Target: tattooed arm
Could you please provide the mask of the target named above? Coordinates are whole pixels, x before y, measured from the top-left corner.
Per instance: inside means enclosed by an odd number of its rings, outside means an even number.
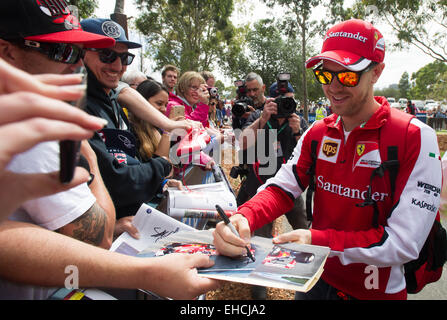
[[[112,201],[103,181],[98,167],[95,153],[90,146],[87,141],[83,141],[81,145],[81,152],[88,161],[90,167],[90,171],[94,176],[93,180],[89,186],[93,194],[96,198],[96,203],[86,212],[81,216],[67,225],[59,229],[58,232],[90,244],[104,248],[109,249],[113,241],[113,237],[115,225],[115,209]]]
[[[93,206],[82,215],[70,223],[57,230],[57,232],[90,244],[101,247],[105,249],[109,249],[113,240],[113,228],[111,233],[107,231],[108,227],[110,224],[107,213],[105,211],[97,202]]]
[[[89,210],[69,224],[68,224],[56,231],[60,233],[90,244],[108,249],[110,247],[110,243],[105,234],[107,223],[107,214],[96,202]]]

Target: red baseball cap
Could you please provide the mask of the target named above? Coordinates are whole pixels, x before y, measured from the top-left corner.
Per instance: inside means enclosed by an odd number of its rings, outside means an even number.
[[[72,14],[67,2],[63,0],[54,0],[50,1],[38,0],[0,0],[0,38],[7,40],[22,38],[28,40],[53,43],[78,43],[82,44],[86,47],[101,48],[114,47],[115,39],[105,36],[83,31],[77,17]]]
[[[323,60],[329,60],[337,63],[352,71],[359,71],[364,69],[373,61],[380,63],[383,62],[385,54],[385,42],[382,35],[371,23],[357,19],[351,19],[338,24],[328,30],[324,39],[323,46],[320,54],[311,58],[306,61],[306,68],[310,68]]]

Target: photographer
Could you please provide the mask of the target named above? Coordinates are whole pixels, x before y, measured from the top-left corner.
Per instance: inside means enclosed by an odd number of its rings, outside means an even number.
[[[237,199],[238,206],[242,205],[256,194],[258,188],[277,172],[284,163],[290,158],[299,138],[308,127],[307,122],[296,113],[296,103],[293,97],[294,90],[288,81],[291,75],[281,74],[278,81],[270,87],[270,98],[265,100],[263,108],[255,111],[249,116],[239,139],[241,149],[248,151],[248,170],[246,178],[242,183]],[[295,201],[294,208],[286,214],[287,218],[293,229],[300,228],[307,229],[307,224],[303,198],[299,197]],[[272,224],[268,224],[254,232],[257,236],[272,237]],[[253,299],[266,299],[262,287],[256,287],[252,292]],[[286,75],[284,81],[281,75]],[[254,154],[254,163],[252,160]]]
[[[244,129],[247,120],[251,113],[257,109],[263,109],[267,98],[264,96],[265,86],[262,79],[258,74],[252,72],[247,75],[246,80],[239,80],[234,83],[238,87],[237,92],[237,100],[233,104],[232,112],[233,116],[233,129]]]

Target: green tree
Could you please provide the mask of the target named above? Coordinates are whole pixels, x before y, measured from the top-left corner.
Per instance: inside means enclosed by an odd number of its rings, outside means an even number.
[[[376,6],[377,19],[382,22],[386,22],[392,29],[397,41],[393,43],[394,47],[400,49],[409,47],[409,45],[414,45],[424,53],[440,61],[447,62],[447,0],[357,0],[351,14],[361,17],[366,14],[365,9],[368,6]]]
[[[412,81],[414,81],[414,85],[409,91],[410,97],[413,99],[419,99],[421,100],[432,99],[435,92],[436,87],[437,83],[440,87],[442,77],[447,71],[447,64],[439,61],[437,61],[428,64],[420,69],[416,72],[412,74]]]
[[[84,19],[90,17],[94,14],[93,13],[98,6],[97,0],[70,0],[68,3],[77,7],[79,11],[80,17]]]
[[[243,79],[250,72],[255,72],[259,74],[265,83],[268,95],[268,89],[271,84],[277,81],[278,74],[282,72],[286,72],[291,74],[291,83],[295,90],[295,96],[300,102],[304,101],[302,89],[303,83],[301,75],[304,68],[302,61],[301,50],[301,42],[297,39],[292,37],[288,38],[282,34],[283,27],[281,23],[274,19],[265,19],[255,22],[253,25],[246,33],[245,40],[245,50],[241,51],[236,59],[237,63],[233,65],[233,73],[238,76],[234,78]],[[312,88],[311,100],[315,100],[323,95],[320,85],[313,83],[313,75],[308,80],[307,86]]]
[[[410,89],[410,85],[409,76],[408,72],[404,72],[402,75],[398,85],[400,96],[401,97],[406,98],[408,97],[408,93]]]
[[[261,77],[266,85],[267,89],[274,82],[275,82],[279,73],[284,71],[285,52],[285,44],[281,37],[281,33],[277,28],[273,19],[264,19],[255,23],[253,29],[248,32],[246,39],[249,52],[248,60],[250,61],[248,70],[246,70],[245,74],[252,71],[258,73]]]
[[[401,98],[407,96],[401,96],[400,91],[396,85],[394,84],[395,85],[391,85],[385,88],[379,89],[375,89],[374,91],[374,95],[377,96],[392,97],[396,99],[396,101]]]
[[[181,71],[196,70],[211,70],[223,60],[230,49],[236,50],[230,45],[235,33],[235,29],[229,19],[233,10],[233,0],[135,0],[141,14],[136,20],[136,27],[146,38],[150,47],[148,55],[152,57],[160,70],[164,64],[175,64]]]
[[[433,88],[433,96],[432,94],[433,99],[447,103],[447,71],[441,74],[440,73],[438,80],[435,84]]]
[[[298,37],[301,41],[301,63],[303,66],[307,56],[307,49],[312,38],[326,30],[328,25],[333,23],[336,19],[345,15],[343,8],[343,0],[337,0],[324,1],[316,0],[263,0],[268,6],[272,8],[276,5],[283,6],[286,10],[284,29],[286,33],[289,37]],[[301,90],[303,99],[302,104],[304,108],[304,117],[308,120],[308,90],[307,83],[308,73],[304,68],[301,72],[302,82]],[[325,18],[318,21],[312,20],[311,15],[317,10],[325,11],[323,7],[329,8],[329,12],[321,14]]]

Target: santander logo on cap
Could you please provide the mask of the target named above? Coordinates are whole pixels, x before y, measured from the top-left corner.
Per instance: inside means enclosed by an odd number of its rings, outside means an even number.
[[[327,39],[339,37],[343,38],[347,38],[354,39],[360,41],[364,43],[368,40],[368,38],[361,35],[360,36],[360,32],[358,32],[355,34],[354,34],[350,32],[346,32],[340,31],[342,32],[331,32],[328,34],[326,36],[324,40],[325,42]]]
[[[351,19],[338,24],[329,29],[326,34],[320,54],[310,59],[306,62],[306,67],[310,68],[322,60],[330,60],[338,63],[354,71],[359,71],[367,67],[372,61],[379,62],[383,62],[385,53],[385,42],[382,35],[371,23],[357,19]]]

